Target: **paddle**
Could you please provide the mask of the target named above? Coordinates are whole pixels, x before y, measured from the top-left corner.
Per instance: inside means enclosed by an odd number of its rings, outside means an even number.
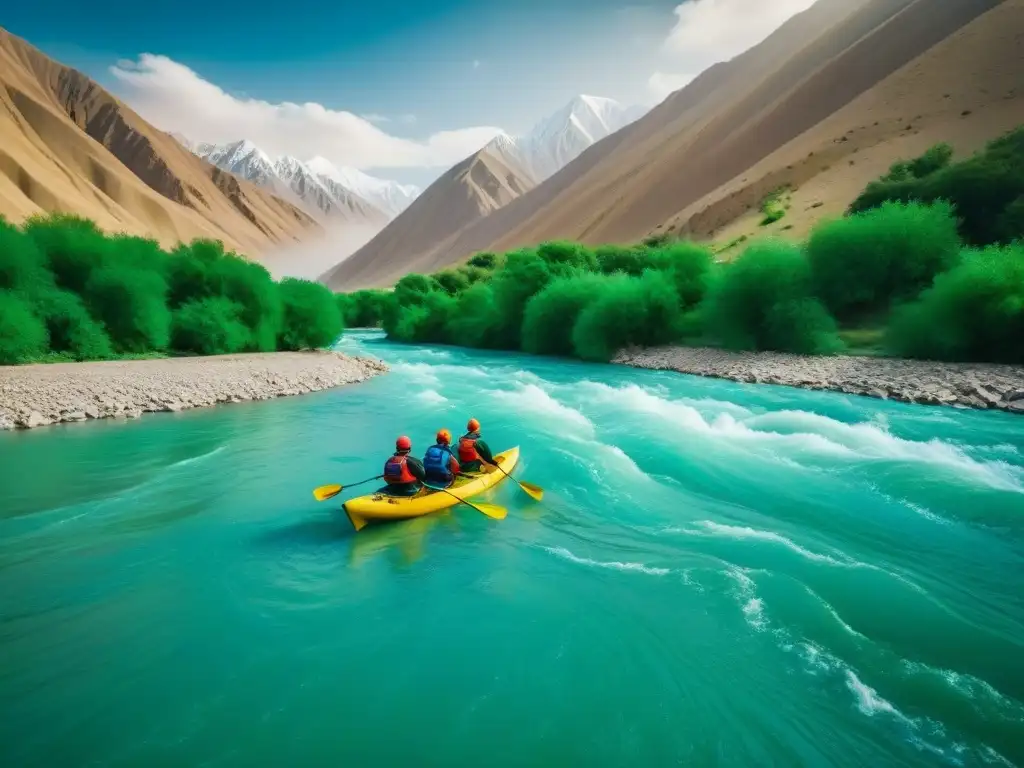
[[[513,480],[525,492],[538,502],[543,500],[544,490],[538,486],[530,483],[522,482],[517,479],[510,476],[499,464],[495,463],[493,466],[497,467],[506,477]]]
[[[314,498],[318,501],[324,501],[338,495],[343,489],[362,485],[376,480],[383,479],[383,474],[357,483],[346,485],[327,485],[316,488],[313,492]]]
[[[429,489],[446,493],[462,503],[466,504],[481,513],[494,519],[500,520],[506,518],[509,511],[504,507],[487,504],[476,504],[466,499],[460,498],[446,489],[424,484]]]

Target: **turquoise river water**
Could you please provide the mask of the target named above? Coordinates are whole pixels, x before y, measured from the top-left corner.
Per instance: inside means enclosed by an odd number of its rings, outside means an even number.
[[[360,385],[297,398],[0,434],[0,764],[6,766],[859,766],[1024,765],[1024,419],[1006,414],[959,411],[521,356],[390,345],[374,333],[352,333],[339,346],[385,358],[393,372]],[[315,485],[354,482],[378,474],[397,434],[409,433],[419,453],[441,425],[457,431],[475,415],[495,450],[522,445],[520,476],[547,489],[540,505],[506,482],[482,499],[509,507],[507,520],[494,521],[462,506],[445,515],[354,532],[335,502],[314,502]]]

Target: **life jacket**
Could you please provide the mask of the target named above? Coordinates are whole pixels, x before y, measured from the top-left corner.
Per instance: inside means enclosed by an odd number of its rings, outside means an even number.
[[[458,449],[458,460],[462,463],[466,463],[480,461],[481,459],[475,447],[476,441],[480,439],[479,433],[469,433],[459,438]]]
[[[449,447],[442,444],[436,444],[429,447],[425,453],[423,462],[425,471],[428,475],[438,476],[450,478],[452,473],[449,464],[449,460],[453,455]]]
[[[407,465],[408,456],[404,454],[395,454],[386,461],[383,474],[385,482],[390,485],[405,485],[417,482],[417,478],[412,474]]]

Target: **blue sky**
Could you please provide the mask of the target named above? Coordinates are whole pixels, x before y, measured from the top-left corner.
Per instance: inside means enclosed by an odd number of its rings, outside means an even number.
[[[698,49],[708,38],[700,30],[729,27],[737,17],[756,15],[764,0],[511,0],[505,3],[462,0],[373,0],[365,2],[298,0],[239,4],[220,0],[101,4],[59,0],[43,5],[19,3],[4,11],[3,26],[57,59],[87,73],[161,128],[180,131],[197,140],[225,141],[241,130],[272,154],[295,154],[303,159],[316,154],[384,176],[421,183],[434,177],[497,129],[519,134],[579,93],[611,97],[625,103],[654,103],[666,93],[655,73],[668,73],[666,81],[678,85],[720,57],[732,55],[756,40],[725,40],[721,50],[711,48],[695,58],[671,43],[687,4],[698,10],[687,33]],[[776,6],[807,6],[810,0],[771,0]],[[284,103],[313,106],[279,108]],[[360,125],[348,112],[366,119]]]

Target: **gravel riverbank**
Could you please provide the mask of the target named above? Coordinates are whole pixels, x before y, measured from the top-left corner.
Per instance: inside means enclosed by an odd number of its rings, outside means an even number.
[[[383,362],[325,351],[248,354],[130,361],[109,361],[0,367],[0,429],[31,428],[64,422],[111,417],[135,418],[146,412],[175,411],[221,403],[271,399],[280,396],[297,395],[363,381],[389,370]]]
[[[623,350],[612,362],[652,370],[672,370],[683,373],[753,383],[764,383],[838,392],[913,403],[1002,410],[1024,414],[1024,367],[1004,365],[943,363],[885,358],[840,356],[804,356],[780,353],[740,353],[708,348],[663,347],[659,348]]]

